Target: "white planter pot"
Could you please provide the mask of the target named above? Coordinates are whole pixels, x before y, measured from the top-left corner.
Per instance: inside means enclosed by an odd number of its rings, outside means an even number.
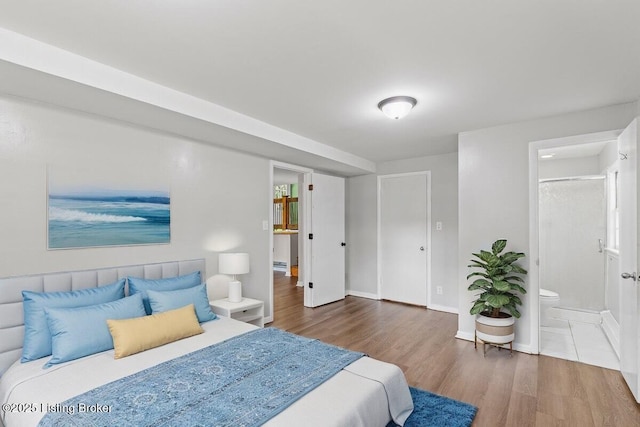
[[[514,331],[515,318],[511,316],[506,317],[494,318],[481,315],[477,315],[476,320],[476,337],[485,343],[490,344],[502,344],[511,343],[514,339],[515,336]]]

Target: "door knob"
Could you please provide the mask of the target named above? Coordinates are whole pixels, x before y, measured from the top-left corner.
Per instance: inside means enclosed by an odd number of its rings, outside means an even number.
[[[622,272],[621,277],[624,279],[633,279],[635,282],[637,279],[636,274],[635,272],[631,273],[625,273],[627,272],[623,273]]]
[[[422,246],[418,249],[421,251],[424,251],[424,249],[425,251],[424,246]]]
[[[341,242],[341,246],[343,247],[347,245],[346,244],[345,242]]]

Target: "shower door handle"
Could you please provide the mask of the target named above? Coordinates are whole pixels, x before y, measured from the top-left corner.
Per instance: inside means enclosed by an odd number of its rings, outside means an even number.
[[[623,273],[622,272],[621,277],[624,279],[632,279],[635,281],[637,281],[636,273],[635,272],[631,273],[625,273],[627,272]]]
[[[598,241],[598,251],[599,253],[603,253],[603,240],[601,239],[597,239]]]

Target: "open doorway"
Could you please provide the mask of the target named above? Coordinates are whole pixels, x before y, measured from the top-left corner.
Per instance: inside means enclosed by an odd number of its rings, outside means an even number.
[[[299,269],[302,262],[299,255],[300,209],[299,189],[302,187],[299,181],[303,178],[301,173],[289,170],[274,168],[273,189],[273,260],[272,264],[274,273],[281,273],[286,277],[299,278]]]
[[[278,292],[277,287],[285,287],[284,294],[289,295],[293,293],[304,293],[305,258],[304,241],[300,236],[304,235],[305,224],[306,220],[304,202],[304,175],[311,172],[310,169],[288,164],[273,161],[269,190],[271,195],[270,218],[269,225],[271,248],[270,256],[272,272],[270,279],[271,306],[275,308],[279,301],[279,295],[283,295],[283,292]],[[268,320],[273,321],[273,316]]]
[[[612,131],[602,133],[533,143],[530,160],[532,205],[532,252],[538,268],[530,268],[530,283],[531,301],[537,300],[538,312],[533,342],[538,341],[539,354],[541,354],[619,370],[619,362],[612,334],[606,328],[607,319],[615,317],[617,310],[617,250],[613,224],[617,220],[615,214],[615,188],[611,187],[615,180],[618,159],[616,135]]]

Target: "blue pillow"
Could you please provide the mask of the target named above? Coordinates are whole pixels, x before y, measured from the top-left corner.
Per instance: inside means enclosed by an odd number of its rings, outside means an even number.
[[[200,272],[198,271],[190,274],[171,278],[151,280],[132,277],[128,277],[129,289],[129,294],[132,295],[139,293],[142,295],[145,308],[147,315],[152,313],[146,291],[149,290],[164,291],[168,291],[189,288],[198,285],[202,283]]]
[[[85,306],[118,300],[125,297],[124,287],[126,279],[122,279],[114,283],[100,287],[64,292],[44,292],[22,291],[24,316],[25,332],[21,362],[26,362],[38,359],[52,354],[51,345],[51,335],[47,326],[47,320],[45,314],[45,308],[68,308]]]
[[[46,308],[46,313],[48,325],[52,336],[52,358],[43,366],[47,367],[96,353],[108,350],[113,348],[113,342],[106,320],[111,319],[117,320],[146,316],[141,295],[133,295],[116,301],[84,307],[63,309],[55,308]]]
[[[159,313],[183,307],[190,304],[194,304],[196,314],[199,322],[201,323],[216,319],[217,317],[212,311],[210,307],[205,284],[203,284],[190,288],[172,291],[167,291],[161,292],[149,290],[147,292],[148,297],[153,314]]]

